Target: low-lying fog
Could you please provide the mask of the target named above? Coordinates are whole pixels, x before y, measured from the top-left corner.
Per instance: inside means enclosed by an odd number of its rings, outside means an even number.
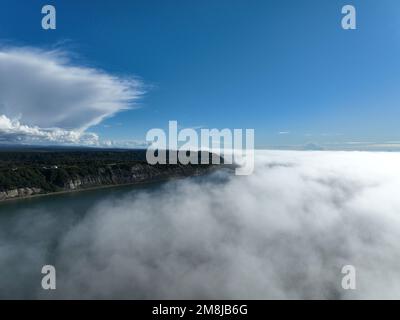
[[[27,207],[15,215],[9,214],[0,221],[0,298],[142,298],[146,299],[169,298],[245,299],[364,298],[400,298],[400,153],[338,152],[258,151],[256,155],[255,172],[249,176],[235,176],[230,172],[220,171],[206,178],[179,180],[167,183],[154,190],[136,190],[117,197],[101,197],[78,218],[74,214],[74,203],[66,201],[56,211],[45,206],[32,208]],[[49,292],[40,288],[42,264],[53,264],[57,271],[57,290]],[[345,265],[353,265],[356,269],[356,290],[344,290],[341,286],[342,277],[341,268]]]

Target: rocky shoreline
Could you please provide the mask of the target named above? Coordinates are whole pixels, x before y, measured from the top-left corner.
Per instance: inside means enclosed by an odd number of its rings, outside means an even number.
[[[29,198],[38,196],[65,193],[101,188],[128,185],[148,183],[167,180],[177,178],[181,178],[206,174],[216,169],[219,166],[211,165],[207,166],[193,165],[183,165],[179,164],[175,165],[152,165],[139,163],[130,167],[129,174],[125,171],[115,170],[108,168],[107,172],[100,168],[97,175],[78,176],[65,182],[63,187],[56,191],[52,192],[46,191],[38,187],[23,187],[0,191],[0,202],[9,200]]]

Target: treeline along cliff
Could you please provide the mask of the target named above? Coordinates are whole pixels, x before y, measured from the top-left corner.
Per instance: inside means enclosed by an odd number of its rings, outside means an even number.
[[[198,175],[208,172],[216,166],[209,164],[159,164],[151,165],[146,162],[146,150],[86,150],[75,149],[67,150],[62,149],[56,150],[49,148],[16,150],[10,149],[0,151],[0,201],[12,198],[25,197],[33,195],[75,190],[104,186],[130,184],[163,180],[171,178]],[[210,158],[212,154],[206,153]]]

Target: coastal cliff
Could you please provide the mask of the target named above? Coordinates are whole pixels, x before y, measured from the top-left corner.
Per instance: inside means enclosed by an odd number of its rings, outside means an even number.
[[[39,187],[26,187],[16,188],[0,191],[0,201],[9,199],[30,197],[31,196],[41,194],[47,194],[55,192],[69,191],[73,191],[104,186],[123,185],[165,180],[174,178],[194,176],[205,174],[214,168],[210,166],[204,167],[198,167],[187,165],[170,165],[168,169],[164,166],[152,166],[144,164],[138,164],[131,167],[130,170],[122,170],[118,169],[114,170],[110,168],[99,168],[98,174],[94,175],[77,175],[65,181],[63,186],[57,188],[53,191],[45,190]]]
[[[29,197],[37,195],[81,190],[93,188],[160,181],[174,178],[194,176],[205,174],[216,168],[213,164],[159,164],[151,165],[144,161],[143,151],[113,152],[115,151],[83,152],[77,152],[37,153],[8,153],[6,157],[4,153],[0,154],[0,201],[4,200]]]
[[[27,187],[25,188],[19,188],[2,191],[0,191],[0,201],[3,200],[21,197],[28,197],[37,194],[41,193],[42,189],[40,188],[31,188]]]

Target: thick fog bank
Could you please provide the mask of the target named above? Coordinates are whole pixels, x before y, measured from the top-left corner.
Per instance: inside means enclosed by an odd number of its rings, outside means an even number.
[[[359,298],[400,298],[400,153],[339,152],[260,151],[256,153],[255,171],[252,175],[241,177],[225,172],[218,172],[206,178],[173,181],[154,192],[136,191],[122,197],[102,200],[89,209],[82,219],[68,218],[68,208],[60,208],[58,215],[44,209],[34,213],[26,212],[0,228],[0,280],[2,297],[13,295],[21,296],[25,286],[30,288],[33,296],[41,298],[203,298],[236,299]],[[57,272],[57,290],[47,293],[31,282],[38,280],[32,267],[49,260],[55,265]],[[356,290],[343,291],[341,268],[350,264],[356,268]]]

